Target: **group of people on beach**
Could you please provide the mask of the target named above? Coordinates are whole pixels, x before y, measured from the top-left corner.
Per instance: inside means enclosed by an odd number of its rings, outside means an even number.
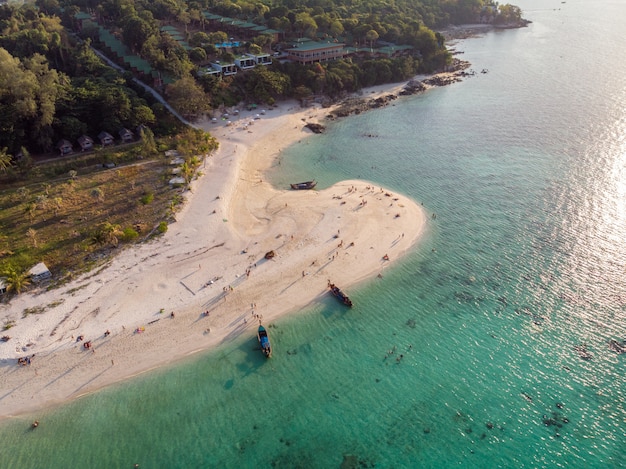
[[[83,347],[86,351],[91,349],[95,354],[95,348],[93,348],[92,343],[91,341],[86,341],[83,343]],[[80,335],[76,337],[76,342],[80,342],[84,340],[84,335]],[[111,333],[107,330],[104,335],[107,336]]]
[[[35,357],[35,353],[31,356],[23,357],[19,357],[17,361],[18,365],[25,366],[27,366],[31,364],[31,360]]]

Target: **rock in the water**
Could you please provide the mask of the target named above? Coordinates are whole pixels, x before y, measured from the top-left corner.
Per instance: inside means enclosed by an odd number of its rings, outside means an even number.
[[[313,132],[317,134],[321,134],[322,133],[326,130],[324,126],[320,124],[316,123],[307,123],[304,127],[308,128]]]

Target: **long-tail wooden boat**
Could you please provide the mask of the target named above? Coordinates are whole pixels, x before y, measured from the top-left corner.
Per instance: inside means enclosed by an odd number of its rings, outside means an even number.
[[[329,282],[328,286],[332,294],[340,301],[345,305],[349,307],[353,307],[353,304],[349,297],[345,294],[334,284]]]
[[[305,190],[312,189],[316,186],[317,182],[314,180],[310,181],[309,181],[298,183],[290,184],[291,188],[295,190]]]
[[[258,332],[258,339],[262,352],[268,359],[271,355],[271,346],[267,332],[265,328],[261,325],[259,325]]]

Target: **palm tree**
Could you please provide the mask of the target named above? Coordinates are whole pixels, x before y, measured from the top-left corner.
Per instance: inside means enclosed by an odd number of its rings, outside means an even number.
[[[27,272],[17,272],[13,266],[9,265],[3,273],[5,280],[7,291],[14,291],[18,294],[27,286],[30,284],[29,275]]]
[[[101,202],[104,200],[104,193],[101,188],[97,187],[97,188],[92,189],[91,194],[92,197]]]
[[[366,36],[366,40],[370,42],[370,49],[374,48],[373,47],[373,42],[377,41],[379,39],[379,35],[376,31],[372,29],[367,32],[365,38]]]
[[[54,215],[58,217],[58,213],[63,204],[63,199],[60,197],[56,197],[53,199],[54,203]]]
[[[7,147],[3,147],[5,148],[0,149],[0,171],[6,174],[8,167],[9,169],[12,165],[12,157],[7,152]]]
[[[24,211],[28,215],[31,222],[32,222],[37,208],[37,205],[33,202],[29,202],[31,203],[26,204]]]
[[[117,246],[119,242],[118,235],[119,237],[122,233],[120,225],[115,225],[109,222],[103,222],[98,228],[91,238],[94,243],[102,245],[108,244],[112,244],[113,246]]]
[[[194,172],[193,169],[192,165],[187,162],[185,162],[181,167],[181,173],[187,183],[190,183],[193,177]]]
[[[37,239],[37,232],[35,229],[31,228],[30,227],[27,231],[27,235],[29,239],[30,239],[32,243],[34,248],[37,248],[38,244]]]

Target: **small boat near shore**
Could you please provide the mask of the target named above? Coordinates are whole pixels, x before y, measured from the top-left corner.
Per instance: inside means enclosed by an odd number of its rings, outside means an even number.
[[[271,346],[268,334],[265,328],[261,325],[259,325],[258,332],[257,337],[258,335],[258,339],[262,352],[268,359],[271,355]]]
[[[330,290],[331,293],[341,302],[345,305],[349,307],[353,307],[353,304],[349,297],[340,290],[342,289],[339,288],[334,284],[329,281],[328,286]]]
[[[317,182],[315,180],[310,181],[303,182],[299,183],[295,183],[291,184],[290,185],[293,190],[307,190],[312,189],[316,186]]]

